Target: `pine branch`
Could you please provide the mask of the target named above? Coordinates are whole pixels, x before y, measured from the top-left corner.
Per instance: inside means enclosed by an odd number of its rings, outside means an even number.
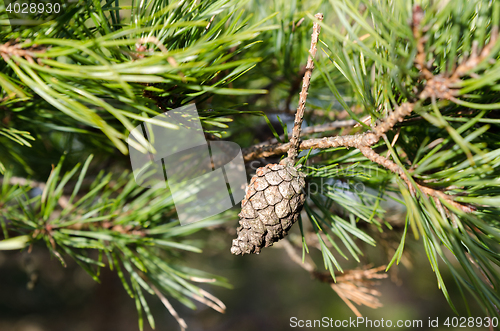
[[[143,289],[157,295],[167,307],[164,294],[168,293],[192,308],[187,297],[200,302],[220,312],[224,312],[225,306],[221,301],[209,293],[188,282],[199,282],[223,285],[223,279],[210,275],[205,275],[197,270],[187,271],[176,270],[176,262],[171,258],[162,260],[161,255],[175,250],[201,252],[199,248],[175,238],[179,238],[204,227],[203,222],[180,228],[171,227],[176,223],[167,215],[175,208],[168,198],[170,192],[153,188],[147,189],[137,187],[131,175],[126,175],[112,181],[110,175],[95,177],[87,187],[82,187],[92,156],[84,165],[76,183],[71,181],[80,165],[61,175],[62,160],[52,171],[46,183],[7,175],[2,180],[0,192],[0,218],[6,239],[9,231],[21,233],[25,236],[17,237],[17,245],[30,246],[29,251],[38,242],[44,242],[51,253],[66,267],[65,259],[69,257],[85,269],[94,280],[98,281],[99,268],[108,265],[116,268],[124,287],[136,300],[139,309],[144,309],[152,326],[154,322],[147,303],[142,294]],[[30,199],[28,194],[34,188],[38,188],[44,192]],[[99,251],[99,261],[91,257],[91,251]],[[128,273],[131,289],[121,268],[123,266]],[[165,277],[173,277],[173,282],[164,282]],[[62,194],[70,188],[72,193],[68,195]],[[176,319],[182,324],[175,312],[171,311]],[[208,222],[218,225],[220,221]],[[107,256],[107,260],[102,259],[102,255]],[[154,284],[156,291],[150,288]],[[19,241],[26,236],[27,240]],[[60,203],[63,197],[65,203]]]
[[[432,196],[438,204],[439,198],[443,199],[455,207],[467,213],[471,213],[477,209],[472,206],[462,204],[455,202],[453,197],[442,192],[423,185],[418,184],[414,185],[410,180],[406,174],[401,167],[400,167],[394,162],[383,156],[378,154],[369,147],[365,146],[359,146],[357,147],[364,156],[373,162],[381,165],[392,172],[400,176],[401,180],[402,178],[412,193],[415,194],[416,190],[415,186],[422,192],[427,195]]]
[[[358,123],[354,120],[338,120],[331,122],[327,123],[318,125],[308,126],[301,130],[301,136],[305,136],[314,134],[319,133],[323,133],[336,130],[336,129],[353,127]],[[262,143],[252,146],[252,148],[257,148],[261,146],[271,145],[278,143],[278,138],[273,138]],[[280,140],[284,140],[285,134],[279,136]],[[287,135],[289,139],[293,136],[291,133]],[[299,147],[300,150],[300,144]]]
[[[322,149],[340,147],[353,147],[358,149],[371,161],[381,165],[402,178],[409,187],[411,192],[415,195],[415,189],[403,170],[395,163],[373,151],[370,147],[377,143],[384,135],[413,111],[418,102],[406,102],[400,105],[382,121],[377,121],[371,132],[353,135],[331,137],[319,139],[311,139],[299,142],[297,136],[300,132],[300,128],[296,130],[298,121],[302,121],[303,111],[301,105],[305,104],[308,85],[304,84],[294,126],[295,136],[293,132],[289,143],[281,144],[258,145],[248,148],[243,151],[245,161],[282,154],[288,151],[288,156],[292,155],[296,157],[298,149],[304,150],[317,148]],[[440,75],[434,76],[426,67],[424,61],[426,54],[423,46],[424,40],[421,34],[421,21],[423,13],[421,7],[415,6],[413,14],[413,31],[417,44],[417,54],[415,58],[415,66],[420,69],[420,74],[426,81],[423,89],[419,94],[418,98],[423,101],[427,99],[446,99],[450,100],[458,93],[452,87],[457,83],[457,79],[473,69],[488,57],[491,50],[497,39],[498,29],[494,29],[490,42],[483,50],[478,57],[474,51],[470,59],[461,64],[449,78],[444,78]],[[472,207],[455,202],[453,198],[439,191],[420,185],[416,185],[422,192],[436,199],[441,198],[463,211],[469,213],[476,210]],[[304,81],[308,82],[305,72]]]

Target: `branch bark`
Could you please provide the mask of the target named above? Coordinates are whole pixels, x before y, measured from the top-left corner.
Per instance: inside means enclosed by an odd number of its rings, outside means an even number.
[[[303,120],[308,91],[310,84],[311,75],[314,68],[314,60],[317,50],[317,44],[321,27],[319,24],[323,19],[323,14],[319,13],[314,16],[320,22],[315,22],[313,26],[313,30],[311,42],[311,47],[309,51],[309,54],[305,72],[303,79],[302,90],[300,94],[299,103],[295,118],[294,126],[292,132],[292,136],[290,140],[290,147],[288,150],[288,157],[291,162],[295,160],[298,154],[299,142],[301,127]]]

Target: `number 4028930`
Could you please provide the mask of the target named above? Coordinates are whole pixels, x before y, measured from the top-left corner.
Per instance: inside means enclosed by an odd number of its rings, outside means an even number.
[[[477,317],[478,318],[470,317],[469,318],[463,317],[451,317],[453,318],[448,317],[443,324],[444,326],[449,327],[457,328],[466,327],[495,327],[495,328],[499,325],[499,321],[497,317],[489,318],[491,317],[483,317],[485,318]]]
[[[46,13],[44,14],[59,13],[61,10],[61,5],[58,3],[21,3],[15,2],[13,3],[9,3],[6,9],[7,13],[26,14],[41,14]]]

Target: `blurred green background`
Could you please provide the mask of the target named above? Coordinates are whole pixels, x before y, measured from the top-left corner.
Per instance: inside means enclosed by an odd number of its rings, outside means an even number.
[[[187,253],[182,256],[190,267],[202,269],[227,278],[233,289],[200,285],[227,305],[226,314],[221,314],[201,304],[194,312],[172,299],[172,304],[188,325],[188,330],[252,331],[263,330],[297,330],[309,328],[290,328],[290,318],[315,320],[327,317],[336,320],[355,318],[354,314],[329,286],[316,280],[291,260],[279,243],[256,256],[232,256],[229,250],[237,225],[237,208],[233,208],[234,219],[221,227],[204,230],[191,236],[204,246],[201,254]],[[71,259],[67,259],[68,268],[63,268],[58,260],[52,258],[43,245],[34,245],[32,253],[0,251],[0,331],[138,331],[136,307],[123,288],[116,273],[104,267],[101,272],[101,284],[94,282],[90,276]],[[276,113],[290,126],[294,118],[289,115],[297,103],[303,68],[307,55],[312,22],[306,15],[322,10],[330,24],[335,25],[336,18],[328,1],[282,1],[249,1],[246,10],[254,14],[251,23],[278,11],[278,15],[270,22],[282,27],[258,36],[265,41],[250,48],[251,55],[263,59],[242,78],[230,83],[233,88],[268,89],[270,93],[265,95],[237,96],[215,95],[197,104],[198,108],[208,113],[215,107],[267,113],[279,134],[284,130],[277,120]],[[461,330],[465,328],[443,327],[444,319],[456,316],[437,285],[436,276],[431,269],[421,241],[416,243],[409,231],[405,248],[404,265],[393,265],[387,278],[378,281],[382,308],[357,307],[364,317],[374,320],[423,320],[423,327],[417,330],[428,330],[427,324],[429,319],[439,318],[440,326],[431,330]],[[87,136],[36,127],[44,138],[33,142],[34,151],[27,163],[38,171],[27,174],[36,179],[45,181],[51,169],[50,164],[56,164],[63,153],[68,151],[66,167],[83,160],[91,153],[96,153],[94,174],[103,169],[119,174],[130,167],[128,157],[115,149],[100,132]],[[243,148],[273,137],[263,117],[250,116],[234,116],[234,121],[222,134],[223,138],[238,142]],[[316,70],[307,106],[314,110],[327,109],[330,113],[316,118],[306,118],[307,125],[328,123],[332,113],[336,117],[343,109],[333,96],[331,91]],[[359,264],[352,260],[346,261],[338,254],[334,254],[345,270],[369,264],[375,267],[387,264],[392,256],[381,241],[375,248],[357,241],[364,254]],[[157,322],[157,331],[179,330],[178,324],[157,298],[145,293]],[[441,272],[453,302],[462,316],[467,316],[467,308],[452,276],[444,265]],[[338,88],[348,105],[356,105],[350,87],[330,63],[333,79],[338,80]],[[393,253],[401,238],[401,231],[388,231],[386,241]],[[485,317],[484,313],[473,299],[466,293],[471,317]],[[321,269],[322,257],[314,250],[313,258]],[[16,175],[27,176],[21,166],[13,170]],[[301,236],[296,225],[291,236]],[[404,222],[404,215],[392,215]],[[268,158],[267,162],[276,162],[276,158]],[[146,322],[143,329],[151,330]]]
[[[190,267],[202,267],[208,271],[227,277],[234,289],[204,286],[227,305],[227,313],[221,314],[200,304],[194,312],[171,299],[172,304],[188,324],[188,330],[234,331],[285,330],[306,330],[311,328],[290,328],[290,318],[294,316],[300,319],[320,319],[325,316],[337,320],[357,318],[328,285],[312,279],[308,273],[291,261],[279,244],[263,251],[260,255],[246,256],[232,256],[229,251],[232,234],[219,228],[196,235],[208,243],[202,254],[186,254]],[[34,249],[30,255],[25,252],[0,252],[0,331],[137,331],[137,314],[133,301],[128,297],[115,273],[103,267],[100,284],[95,283],[87,273],[69,260],[67,270],[55,259],[51,259],[44,247]],[[380,300],[384,307],[377,309],[358,307],[364,317],[374,320],[423,320],[425,326],[413,330],[463,330],[464,328],[446,328],[442,324],[446,318],[455,316],[438,287],[425,254],[412,249],[411,270],[401,265],[393,267],[390,277],[379,281]],[[179,330],[177,323],[156,297],[146,294],[157,321],[157,331]],[[461,296],[446,268],[442,268],[444,278],[457,309],[466,314]],[[367,253],[364,259],[377,265],[388,263],[380,249],[365,247]],[[483,317],[484,313],[473,300],[468,300],[473,317]],[[438,317],[441,325],[438,329],[426,327],[428,320]],[[411,249],[413,242],[409,237],[407,249]],[[488,328],[465,328],[470,330],[484,330]],[[343,267],[348,268],[350,263],[344,263]],[[149,325],[145,324],[145,330],[150,330]],[[414,328],[400,328],[407,331]]]

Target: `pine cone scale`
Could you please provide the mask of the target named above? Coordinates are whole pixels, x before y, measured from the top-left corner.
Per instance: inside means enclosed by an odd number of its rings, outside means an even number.
[[[270,186],[264,193],[265,198],[269,205],[275,205],[283,200],[283,198],[279,191],[279,190],[278,186]]]
[[[265,175],[265,177],[266,181],[271,185],[279,185],[283,180],[284,179],[280,177],[282,176],[279,176],[278,172],[270,172]]]
[[[280,170],[279,169],[278,174],[283,180],[287,181],[291,181],[292,179],[292,177],[289,172],[288,172],[283,169],[284,170]]]
[[[256,210],[264,209],[267,205],[266,200],[265,202],[264,192],[260,191],[259,191],[250,198],[250,200],[252,207]]]

